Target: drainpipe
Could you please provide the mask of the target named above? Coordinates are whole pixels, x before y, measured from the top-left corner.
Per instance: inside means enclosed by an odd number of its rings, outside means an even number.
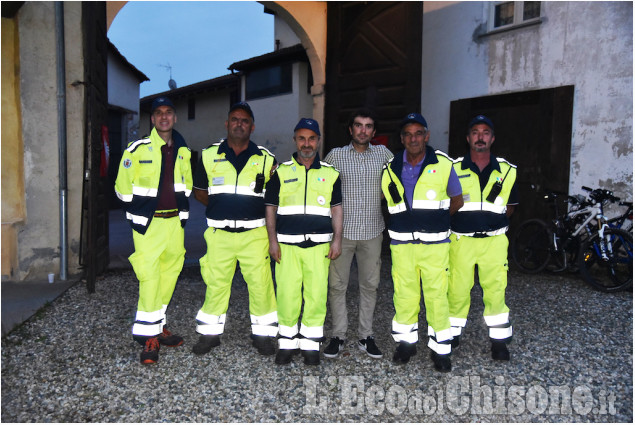
[[[65,69],[64,14],[64,7],[62,1],[55,1],[56,61],[57,87],[58,125],[58,146],[59,168],[59,190],[60,244],[60,279],[64,282],[67,278],[67,268],[68,264],[67,255],[67,221],[67,163],[66,159],[67,155],[66,96]]]

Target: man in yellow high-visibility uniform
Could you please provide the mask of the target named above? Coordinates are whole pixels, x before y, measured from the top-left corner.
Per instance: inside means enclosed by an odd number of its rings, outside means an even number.
[[[341,254],[343,219],[341,203],[341,184],[338,171],[332,166],[319,160],[320,133],[318,124],[315,120],[302,118],[294,129],[294,139],[297,149],[291,160],[280,164],[269,183],[265,197],[267,227],[271,257],[276,261],[275,271],[276,277],[279,326],[279,350],[275,360],[276,364],[286,364],[290,362],[295,351],[301,349],[305,364],[316,365],[320,363],[319,346],[323,339],[323,326],[326,314],[329,263]],[[297,326],[302,312],[301,327]]]
[[[478,264],[479,283],[483,291],[484,318],[489,330],[492,358],[496,360],[509,360],[510,356],[507,346],[512,337],[512,328],[509,318],[509,309],[505,303],[508,264],[507,260],[508,244],[506,233],[509,223],[508,219],[518,202],[515,184],[516,176],[516,166],[491,154],[491,146],[495,139],[493,121],[482,115],[477,115],[468,126],[467,140],[470,150],[468,155],[455,161],[454,168],[461,182],[464,204],[452,218],[452,242],[450,246],[450,282],[448,294],[453,337],[452,346],[458,347],[462,330],[466,325],[470,304],[470,295],[474,282],[475,268]]]
[[[404,118],[401,125],[401,140],[406,150],[397,154],[384,168],[382,179],[382,190],[386,198],[390,215],[388,230],[391,241],[392,275],[394,287],[394,300],[395,314],[392,323],[392,337],[399,344],[393,356],[393,361],[397,363],[407,363],[416,350],[418,339],[418,321],[421,293],[423,291],[428,327],[428,344],[435,369],[441,372],[451,372],[451,338],[447,293],[448,283],[450,217],[462,204],[460,184],[452,167],[452,160],[441,151],[436,151],[427,145],[430,135],[425,118],[417,113],[411,113]]]
[[[144,345],[140,361],[145,364],[152,364],[158,361],[160,345],[178,346],[183,344],[183,337],[171,334],[166,327],[166,312],[183,265],[185,252],[183,227],[189,215],[188,197],[192,189],[192,178],[190,162],[191,153],[182,136],[173,128],[177,120],[174,104],[167,97],[159,97],[152,102],[151,120],[154,127],[149,137],[130,143],[123,154],[115,184],[116,195],[125,203],[126,216],[132,225],[135,251],[129,258],[139,282],[139,299],[135,322],[132,330],[133,338]]]
[[[252,345],[263,355],[274,355],[275,349],[271,340],[277,333],[277,311],[269,255],[269,249],[266,229],[264,200],[265,186],[275,168],[275,158],[268,150],[250,141],[250,136],[255,128],[253,112],[247,102],[238,102],[231,107],[226,122],[227,138],[204,149],[195,175],[194,192],[196,199],[206,205],[207,229],[204,234],[207,245],[207,253],[200,259],[201,273],[207,287],[204,303],[196,317],[199,340],[192,349],[195,354],[204,354],[220,344],[220,336],[224,331],[232,282],[238,261],[243,276],[248,286]]]

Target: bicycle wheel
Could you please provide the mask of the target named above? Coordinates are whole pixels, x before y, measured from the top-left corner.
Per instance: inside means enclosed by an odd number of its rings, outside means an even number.
[[[551,232],[548,226],[544,221],[537,219],[532,219],[526,221],[521,224],[512,241],[512,257],[515,263],[523,272],[530,273],[537,273],[543,270],[549,262],[551,254]]]
[[[591,286],[603,292],[615,292],[626,289],[632,285],[633,268],[633,252],[632,237],[629,233],[619,229],[607,228],[604,232],[604,239],[606,243],[606,249],[607,259],[603,259],[601,253],[600,237],[598,233],[594,234],[580,246],[578,260],[581,275]]]

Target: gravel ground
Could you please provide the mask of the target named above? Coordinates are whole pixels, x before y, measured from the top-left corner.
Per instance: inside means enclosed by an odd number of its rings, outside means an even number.
[[[448,422],[633,422],[633,293],[603,294],[592,290],[576,276],[543,275],[531,276],[510,271],[508,298],[514,329],[511,362],[494,362],[490,357],[486,328],[482,319],[482,294],[477,284],[473,291],[473,305],[460,347],[453,354],[453,372],[446,374],[435,373],[425,344],[420,342],[418,354],[405,366],[391,364],[394,345],[389,331],[393,312],[389,259],[385,257],[375,319],[377,344],[386,356],[380,360],[373,360],[355,347],[356,323],[351,326],[345,352],[337,359],[322,359],[320,366],[305,366],[300,355],[288,366],[275,366],[273,357],[259,356],[249,341],[248,291],[238,272],[234,281],[226,330],[220,346],[200,358],[190,352],[197,339],[194,318],[203,301],[205,289],[197,267],[187,267],[181,275],[168,314],[170,329],[184,336],[186,344],[179,348],[161,348],[159,365],[145,366],[139,363],[140,346],[132,341],[130,332],[137,301],[137,282],[131,270],[109,270],[97,283],[97,292],[89,295],[83,285],[76,285],[2,340],[2,422]],[[356,320],[357,282],[352,281],[349,291],[349,317]],[[425,315],[421,312],[419,341],[425,341]],[[331,326],[327,317],[326,334]]]

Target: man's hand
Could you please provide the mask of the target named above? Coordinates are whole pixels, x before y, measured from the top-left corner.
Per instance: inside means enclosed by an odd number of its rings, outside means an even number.
[[[270,257],[274,260],[279,264],[280,262],[281,256],[281,252],[280,247],[277,241],[270,241],[269,246],[269,251]]]
[[[330,247],[329,252],[327,256],[330,260],[334,260],[339,257],[342,251],[341,246],[341,239],[336,239],[334,238],[330,245]]]

